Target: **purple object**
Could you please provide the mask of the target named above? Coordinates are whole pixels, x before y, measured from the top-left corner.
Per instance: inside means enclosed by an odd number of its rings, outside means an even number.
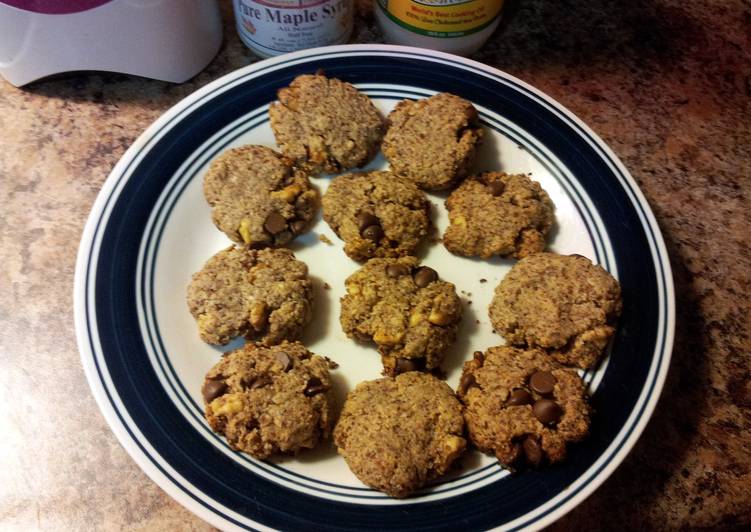
[[[64,1],[56,0],[0,0],[0,4],[5,4],[22,10],[45,14],[67,14],[80,12],[95,8],[112,1],[113,0],[68,0]]]

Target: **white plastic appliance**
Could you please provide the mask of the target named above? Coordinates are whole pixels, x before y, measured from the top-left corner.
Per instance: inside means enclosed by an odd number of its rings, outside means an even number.
[[[0,0],[0,75],[17,87],[46,76],[63,72],[87,70],[120,72],[173,82],[182,82],[200,72],[211,60],[219,49],[222,39],[221,17],[216,0]]]

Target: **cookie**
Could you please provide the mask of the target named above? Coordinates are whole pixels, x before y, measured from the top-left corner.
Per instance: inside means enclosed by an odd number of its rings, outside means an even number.
[[[489,309],[490,320],[496,330],[511,344],[542,348],[560,363],[588,369],[597,361],[615,330],[615,322],[621,311],[620,284],[602,267],[579,255],[560,255],[552,253],[537,253],[520,260],[503,279],[497,287]]]
[[[306,324],[310,321],[313,290],[306,264],[296,259],[291,250],[269,248],[256,250],[234,245],[219,252],[209,259],[201,270],[194,274],[187,290],[187,300],[190,311],[197,322],[201,339],[210,344],[225,344],[237,336],[244,335],[247,339],[269,345],[298,338]]]
[[[463,422],[461,405],[448,385],[429,374],[410,372],[398,376],[360,383],[348,396],[334,432],[334,442],[353,473],[364,483],[393,497],[405,497],[447,471],[454,460],[464,452],[467,443],[463,436]]]
[[[549,463],[555,463],[564,460],[568,443],[580,441],[589,433],[590,412],[584,385],[575,370],[561,366],[540,350],[500,346],[490,348],[484,353],[476,352],[473,359],[465,363],[458,392],[460,398],[466,406],[464,414],[471,442],[483,452],[493,453],[504,466],[514,469],[524,465],[536,467]]]
[[[304,449],[310,449],[329,436],[333,425],[332,406],[334,401],[328,359],[310,353],[300,342],[284,343],[276,346],[266,347],[250,343],[225,355],[206,375],[202,389],[206,418],[212,430],[224,436],[233,449],[243,451],[261,460],[277,453],[294,454]]]
[[[382,150],[390,164],[392,171],[411,180],[423,189],[432,190],[449,188],[467,175],[477,148],[484,136],[480,126],[477,111],[470,102],[452,94],[440,93],[426,99],[400,101],[387,118],[389,126],[383,141]]]
[[[420,241],[427,235],[430,226],[429,203],[424,193],[412,182],[385,171],[341,175],[332,180],[322,200],[324,219],[345,244],[344,252],[354,260],[363,261],[373,257],[396,257],[412,254]]]
[[[278,145],[283,153],[295,161],[295,165],[314,174],[322,172],[337,172],[363,166],[373,158],[377,152],[384,132],[384,123],[372,102],[349,83],[317,74],[297,76],[289,86],[278,91],[278,102],[272,104],[269,109],[270,123]]]
[[[455,340],[462,311],[461,303],[457,295],[453,284],[440,280],[436,271],[426,266],[420,266],[415,257],[403,257],[396,259],[371,259],[345,281],[346,294],[341,300],[340,322],[345,333],[350,337],[362,341],[372,340],[377,346],[382,358],[385,374],[391,375],[414,370],[433,370],[440,366],[446,350]]]
[[[546,236],[554,222],[554,205],[540,185],[523,174],[508,174],[500,172],[489,172],[466,180],[450,194],[445,203],[450,223],[443,237],[444,246],[453,254],[486,258],[496,255],[519,258],[544,250]]]
[[[297,235],[307,230],[318,209],[318,193],[311,185],[307,175],[293,169],[291,160],[264,146],[248,145],[226,151],[212,162],[204,178],[204,195],[211,207],[214,224],[234,242],[246,244],[252,247],[277,246],[287,244]]]

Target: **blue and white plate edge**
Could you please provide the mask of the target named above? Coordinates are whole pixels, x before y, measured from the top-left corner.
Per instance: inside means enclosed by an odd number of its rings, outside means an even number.
[[[360,52],[378,54],[400,53],[426,55],[461,63],[478,70],[510,79],[534,94],[568,119],[576,123],[608,156],[629,183],[631,191],[643,209],[647,224],[653,230],[655,255],[663,261],[667,296],[666,303],[667,323],[663,361],[656,369],[654,392],[649,396],[631,433],[601,472],[572,498],[533,524],[534,530],[545,527],[578,505],[601,485],[624,459],[643,431],[656,406],[667,375],[674,337],[675,317],[675,301],[672,274],[666,247],[654,215],[636,182],[618,158],[597,134],[566,108],[544,93],[511,75],[484,64],[464,58],[417,48],[386,45],[341,45],[301,51],[252,64],[219,78],[194,92],[165,112],[141,134],[125,153],[107,178],[93,206],[82,235],[77,257],[74,284],[74,312],[76,336],[86,376],[100,410],[121,444],[147,475],[172,497],[201,518],[215,526],[227,529],[228,522],[201,504],[172,483],[149,459],[142,449],[135,443],[109,402],[106,391],[99,377],[95,354],[89,345],[88,328],[97,325],[87,321],[86,271],[92,255],[95,233],[107,205],[120,184],[117,179],[132,161],[136,153],[171,120],[194,103],[217,89],[263,66],[269,67],[281,61],[303,60],[312,55]],[[223,511],[258,529],[268,528],[224,507]],[[513,523],[506,523],[506,527],[513,527]]]

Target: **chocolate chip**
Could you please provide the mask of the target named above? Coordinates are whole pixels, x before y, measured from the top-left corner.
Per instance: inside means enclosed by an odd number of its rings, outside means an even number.
[[[522,444],[519,442],[511,442],[511,454],[512,458],[509,461],[509,465],[517,462],[524,456],[523,453]]]
[[[420,358],[408,359],[410,358],[397,358],[395,364],[395,368],[396,374],[406,373],[412,371],[422,371],[425,367],[425,363],[424,359]]]
[[[366,228],[372,226],[380,226],[380,221],[375,215],[368,213],[362,213],[358,214],[357,218],[358,228],[361,234]]]
[[[291,227],[292,231],[294,234],[298,234],[302,233],[305,229],[308,223],[304,220],[297,220],[293,222],[292,221]]]
[[[554,401],[547,399],[541,399],[536,401],[533,407],[533,413],[540,422],[546,425],[554,425],[559,421],[563,413],[563,411],[559,405]]]
[[[491,181],[493,182],[488,183],[488,187],[492,195],[497,197],[503,194],[505,187],[502,182],[495,181]]]
[[[311,377],[308,381],[304,390],[304,394],[309,397],[317,394],[326,390],[327,388],[318,377]]]
[[[533,435],[528,435],[524,440],[522,444],[522,448],[527,461],[529,464],[536,467],[541,463],[543,455],[542,450],[537,439]]]
[[[284,351],[280,351],[275,354],[276,361],[280,363],[282,367],[282,371],[286,372],[287,371],[292,368],[293,364],[292,360],[288,354]]]
[[[511,392],[506,402],[506,405],[511,406],[518,406],[532,404],[534,400],[531,394],[527,390],[521,389],[516,389]]]
[[[541,395],[548,395],[553,392],[556,381],[555,377],[549,371],[537,371],[532,374],[529,380],[529,384],[531,389]]]
[[[287,221],[282,215],[275,211],[272,211],[266,218],[264,222],[264,227],[267,231],[273,235],[276,235],[286,230],[287,230]]]
[[[477,383],[476,379],[473,373],[463,373],[460,380],[459,387],[459,393],[463,395],[467,393],[468,389],[476,385]]]
[[[223,380],[207,379],[202,388],[202,393],[205,403],[211,403],[215,399],[225,394],[228,389],[227,384]]]
[[[418,287],[423,288],[427,286],[438,279],[438,275],[436,271],[428,267],[423,266],[417,269],[413,274],[415,283]]]
[[[378,225],[370,225],[364,229],[361,233],[362,237],[376,243],[380,241],[380,240],[384,235],[383,229]]]
[[[396,263],[398,264],[389,264],[386,268],[386,273],[389,277],[396,278],[400,276],[405,275],[409,273],[409,267],[403,264]]]
[[[483,352],[478,350],[473,353],[473,357],[475,361],[476,360],[481,364],[485,363],[484,362],[484,354]]]
[[[253,378],[248,380],[244,380],[243,383],[247,388],[254,389],[261,388],[271,384],[272,380],[271,376],[267,374],[260,374]]]

